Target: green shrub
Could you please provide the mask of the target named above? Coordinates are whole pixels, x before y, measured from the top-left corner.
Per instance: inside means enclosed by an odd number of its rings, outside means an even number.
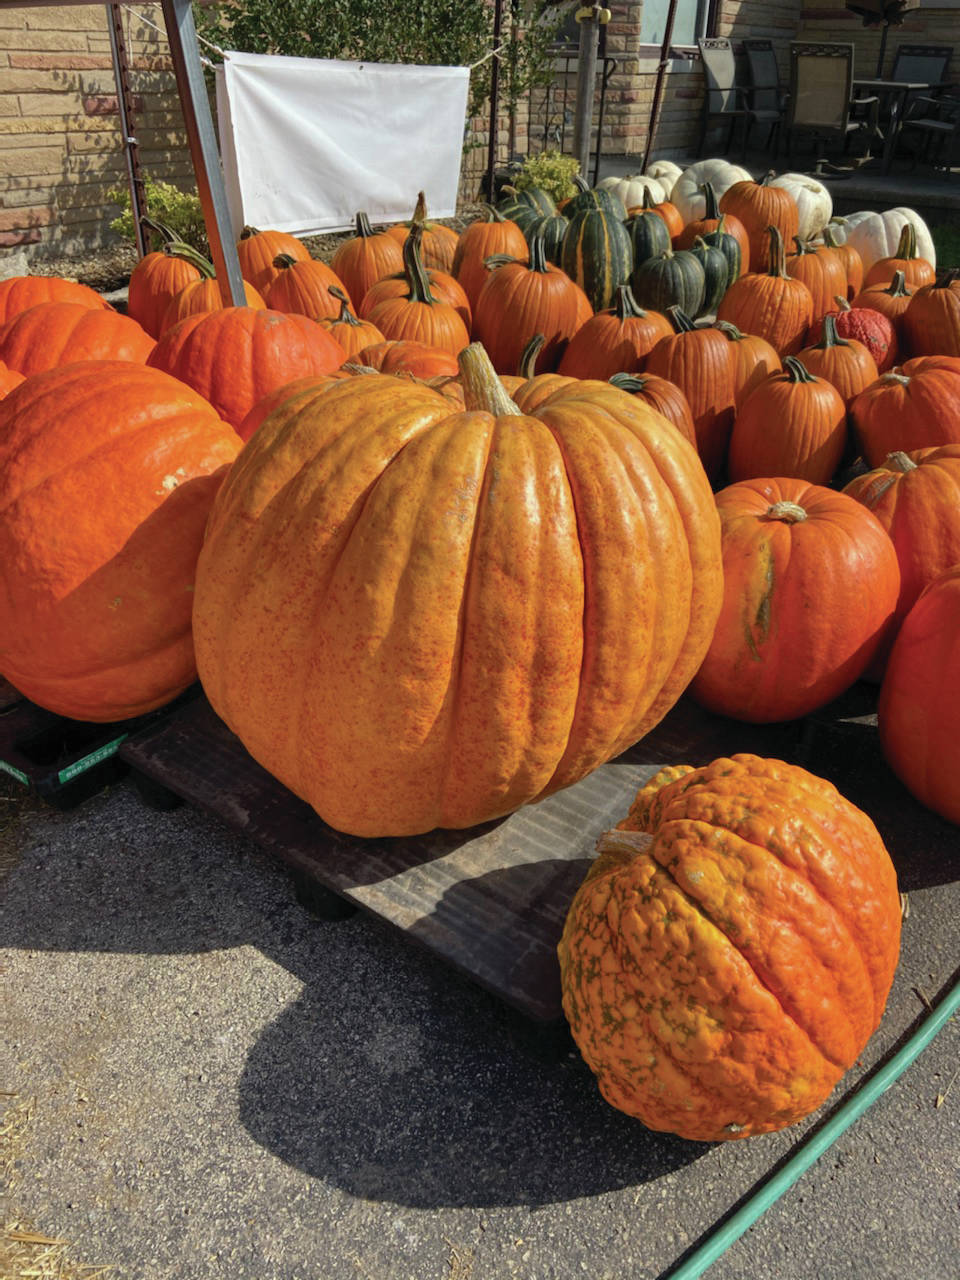
[[[201,203],[196,192],[185,192],[170,183],[145,179],[146,212],[154,221],[165,224],[184,241],[206,256],[210,255]],[[122,211],[110,224],[109,228],[135,244],[135,235],[129,188],[117,187],[107,193],[108,200],[120,206]],[[149,231],[147,239],[154,242],[152,247],[159,247],[159,236]]]
[[[514,184],[519,191],[536,186],[547,192],[558,202],[574,195],[576,190],[573,179],[580,169],[579,161],[575,157],[551,150],[546,150],[540,153],[527,157]]]

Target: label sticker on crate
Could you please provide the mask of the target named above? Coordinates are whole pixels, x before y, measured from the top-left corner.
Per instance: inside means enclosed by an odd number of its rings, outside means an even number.
[[[130,734],[124,733],[107,743],[88,755],[59,771],[57,776],[60,783],[66,783],[95,766],[97,764],[115,754]]]

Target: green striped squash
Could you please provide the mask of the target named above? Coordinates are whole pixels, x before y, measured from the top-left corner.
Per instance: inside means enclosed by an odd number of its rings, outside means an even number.
[[[534,234],[539,234],[543,237],[545,258],[555,265],[560,266],[563,240],[569,225],[568,219],[560,212],[538,218],[525,229],[525,233],[528,243]]]
[[[714,313],[730,282],[728,261],[721,249],[706,242],[705,238],[697,236],[694,240],[690,250],[701,264],[704,270],[705,282],[704,297],[698,314],[702,315]]]
[[[634,215],[626,223],[632,242],[635,266],[651,258],[662,254],[671,248],[671,239],[669,231],[661,216],[651,210]]]
[[[582,201],[572,215],[562,244],[560,266],[585,292],[595,312],[610,307],[618,286],[628,281],[633,265],[633,251],[630,235],[624,224],[616,214],[611,214],[595,196],[608,196],[609,192],[588,191],[575,198],[575,202]]]
[[[720,249],[727,261],[728,267],[728,287],[740,277],[743,267],[740,242],[724,228],[726,214],[721,214],[716,229],[706,234],[702,237],[706,244]]]
[[[557,212],[556,206],[551,196],[540,188],[532,187],[519,191],[515,187],[505,186],[496,208],[507,218],[517,223],[526,234],[531,224],[539,219]]]
[[[564,211],[571,220],[578,211],[599,208],[616,217],[622,222],[626,221],[627,211],[622,199],[615,192],[601,188],[591,188],[580,175],[574,175],[573,181],[578,190],[565,207]]]
[[[670,306],[679,307],[687,316],[696,316],[703,304],[706,286],[704,269],[694,254],[689,251],[667,251],[658,257],[649,259],[635,268],[630,281],[633,294],[641,307],[665,313]]]

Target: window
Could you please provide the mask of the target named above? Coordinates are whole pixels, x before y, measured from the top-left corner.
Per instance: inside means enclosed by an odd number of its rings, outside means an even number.
[[[711,34],[709,29],[712,24],[713,6],[709,0],[678,0],[671,43],[675,46],[694,46],[697,39]],[[644,0],[640,26],[640,43],[661,47],[663,41],[670,0]]]

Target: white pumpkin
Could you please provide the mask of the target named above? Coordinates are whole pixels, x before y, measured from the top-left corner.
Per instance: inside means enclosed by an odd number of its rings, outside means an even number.
[[[677,207],[685,224],[705,217],[705,199],[700,190],[702,183],[711,182],[718,200],[734,183],[752,180],[748,171],[721,158],[709,158],[690,165],[679,177],[671,193],[671,201]]]
[[[682,173],[681,167],[671,160],[660,159],[652,162],[645,171],[646,175],[653,177],[659,180],[665,192],[666,197],[669,201],[674,186]]]
[[[798,234],[802,240],[808,240],[820,235],[831,218],[833,208],[832,199],[828,190],[821,182],[804,174],[788,172],[774,178],[770,181],[769,186],[785,189],[793,196],[798,208],[799,221]]]
[[[883,212],[859,211],[841,218],[835,218],[829,223],[837,243],[849,243],[857,249],[863,261],[865,275],[880,258],[895,256],[902,228],[908,222],[912,222],[916,230],[918,254],[936,268],[936,250],[926,222],[915,211],[906,207],[899,207]]]
[[[667,198],[662,185],[657,179],[642,174],[630,174],[622,176],[608,176],[598,183],[598,189],[609,190],[620,197],[627,209],[645,204],[644,191],[647,190],[652,204],[661,203]]]

